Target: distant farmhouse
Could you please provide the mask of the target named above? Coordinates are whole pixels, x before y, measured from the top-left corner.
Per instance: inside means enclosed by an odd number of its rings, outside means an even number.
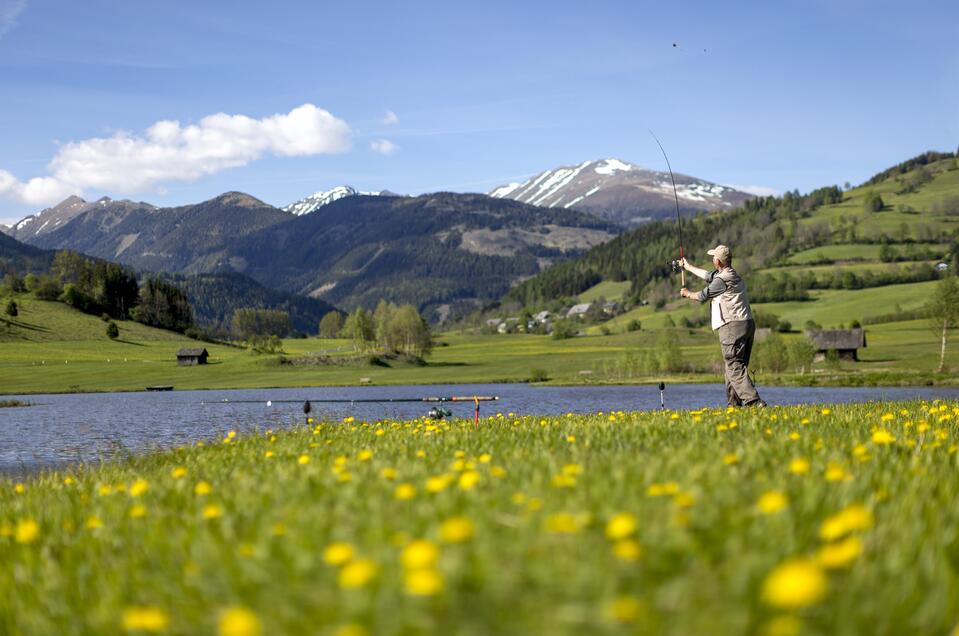
[[[209,354],[205,348],[182,348],[177,351],[177,363],[181,366],[190,366],[206,364]]]
[[[582,304],[577,304],[572,307],[567,311],[566,316],[567,318],[582,317],[592,308],[592,303],[580,303]]]
[[[840,359],[845,360],[858,361],[857,349],[866,347],[865,330],[861,328],[850,329],[810,331],[806,334],[817,350],[815,361],[823,361],[830,351],[836,351]]]

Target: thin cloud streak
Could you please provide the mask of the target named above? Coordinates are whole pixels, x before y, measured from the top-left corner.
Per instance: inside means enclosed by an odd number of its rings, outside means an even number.
[[[0,0],[0,39],[17,25],[17,17],[23,12],[27,5],[27,0]]]

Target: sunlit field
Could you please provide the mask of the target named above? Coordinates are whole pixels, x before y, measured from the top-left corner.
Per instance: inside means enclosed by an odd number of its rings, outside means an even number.
[[[958,402],[911,402],[687,412],[605,413],[545,418],[507,414],[471,421],[309,422],[294,430],[241,436],[225,430],[209,442],[112,464],[71,469],[17,482],[0,480],[0,633],[7,634],[408,634],[571,634],[638,633],[693,634],[948,634],[959,620]]]

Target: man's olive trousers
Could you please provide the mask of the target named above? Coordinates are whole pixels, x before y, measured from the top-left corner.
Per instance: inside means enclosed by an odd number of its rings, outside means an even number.
[[[761,402],[758,392],[749,377],[747,369],[753,345],[755,332],[755,321],[751,320],[729,322],[718,329],[718,333],[723,355],[725,367],[725,382],[728,404],[732,406],[750,405]]]

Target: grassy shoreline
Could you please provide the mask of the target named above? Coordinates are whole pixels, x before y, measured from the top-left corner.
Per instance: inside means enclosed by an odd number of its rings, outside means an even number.
[[[608,413],[578,416],[486,417],[477,429],[468,421],[317,422],[286,431],[241,435],[104,464],[55,470],[18,482],[0,477],[0,579],[0,631],[7,633],[215,633],[225,620],[244,625],[250,634],[347,633],[729,633],[872,633],[879,624],[890,633],[946,633],[953,628],[959,605],[950,564],[959,513],[951,503],[959,437],[959,401],[784,407],[763,410]]]

